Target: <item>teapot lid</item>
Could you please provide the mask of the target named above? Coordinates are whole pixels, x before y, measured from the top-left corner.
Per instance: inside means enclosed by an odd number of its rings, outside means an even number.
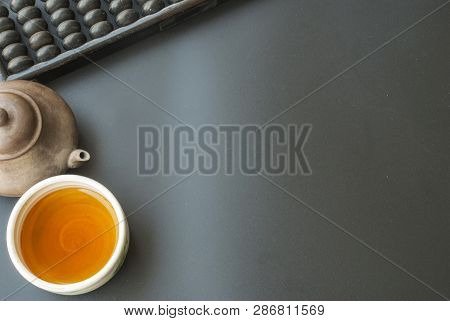
[[[20,156],[27,152],[36,142],[40,135],[42,127],[42,117],[39,108],[32,98],[26,94],[13,89],[0,90],[0,161],[12,159]]]

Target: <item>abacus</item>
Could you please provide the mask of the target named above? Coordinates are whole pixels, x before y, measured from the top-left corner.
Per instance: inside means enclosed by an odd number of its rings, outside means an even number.
[[[16,0],[0,1],[0,81],[19,79],[33,79],[57,73],[64,67],[74,62],[111,47],[115,43],[119,42],[132,35],[145,32],[152,33],[163,30],[189,17],[214,7],[224,0]]]

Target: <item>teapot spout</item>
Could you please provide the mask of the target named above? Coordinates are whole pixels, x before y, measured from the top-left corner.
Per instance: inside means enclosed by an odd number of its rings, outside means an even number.
[[[90,160],[90,154],[87,152],[81,149],[77,149],[73,151],[72,151],[70,155],[69,154],[68,164],[68,168],[72,169],[77,168],[81,166],[86,162]]]

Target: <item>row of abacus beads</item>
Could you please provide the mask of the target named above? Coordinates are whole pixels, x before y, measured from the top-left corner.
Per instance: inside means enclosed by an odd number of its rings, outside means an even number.
[[[139,16],[136,10],[133,9],[133,0],[113,0],[110,2],[109,9],[110,13],[116,17],[116,22],[119,27],[125,26],[130,24],[138,20]],[[153,14],[159,11],[165,7],[164,0],[136,0],[142,8],[142,14],[145,16]]]
[[[74,12],[70,9],[70,5],[69,0],[46,0],[45,7],[46,11],[50,16],[50,20],[52,24],[56,27],[57,35],[61,38],[63,43],[63,47],[68,50],[76,48],[80,46],[86,42],[86,38],[82,32],[80,25],[75,19]]]
[[[34,64],[33,60],[28,55],[26,46],[20,42],[20,35],[15,28],[13,20],[8,17],[10,11],[5,7],[0,5],[0,47],[2,50],[2,56],[7,63],[7,68],[8,72],[13,74],[24,70],[30,67]]]
[[[107,15],[105,11],[101,8],[101,4],[100,0],[80,0],[77,4],[77,10],[83,17],[83,22],[89,29],[90,36],[95,39],[103,36],[109,33],[114,29],[111,23],[107,19]]]
[[[132,0],[112,0],[109,5],[109,12],[116,17],[115,19],[118,26],[121,27],[128,25],[136,21],[140,17],[137,11],[133,9],[133,4]]]
[[[128,25],[134,22],[139,19],[139,15],[137,11],[133,8],[133,0],[112,0],[109,5],[109,12],[116,17],[115,19],[118,26],[121,27]],[[165,7],[164,0],[137,0],[142,9],[142,14],[145,16],[153,14],[159,11]]]
[[[49,60],[57,56],[60,52],[60,50],[54,42],[53,37],[47,29],[47,23],[41,16],[41,12],[39,8],[35,7],[35,0],[12,0],[10,4],[11,10],[17,13],[17,19],[20,24],[22,24],[22,30],[28,39],[30,48],[36,52],[36,59],[40,62]]]
[[[80,0],[77,5],[77,11],[83,16],[84,24],[88,27],[92,38],[96,38],[101,37],[109,33],[114,29],[111,23],[107,21],[107,14],[101,7],[101,0]],[[118,26],[121,27],[128,25],[139,19],[139,14],[133,7],[133,0],[111,0],[113,1],[106,0],[109,4],[108,11],[113,15]],[[143,15],[149,15],[155,13],[164,8],[164,0],[137,0],[142,7]]]

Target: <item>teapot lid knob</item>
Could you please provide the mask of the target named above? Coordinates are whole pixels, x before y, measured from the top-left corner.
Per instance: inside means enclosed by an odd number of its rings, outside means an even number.
[[[42,116],[39,108],[33,99],[28,95],[21,91],[13,89],[0,90],[0,161],[12,159],[16,158],[24,154],[32,148],[39,138],[42,130]]]
[[[7,124],[8,122],[9,117],[7,111],[4,109],[0,107],[0,126],[3,126]]]

